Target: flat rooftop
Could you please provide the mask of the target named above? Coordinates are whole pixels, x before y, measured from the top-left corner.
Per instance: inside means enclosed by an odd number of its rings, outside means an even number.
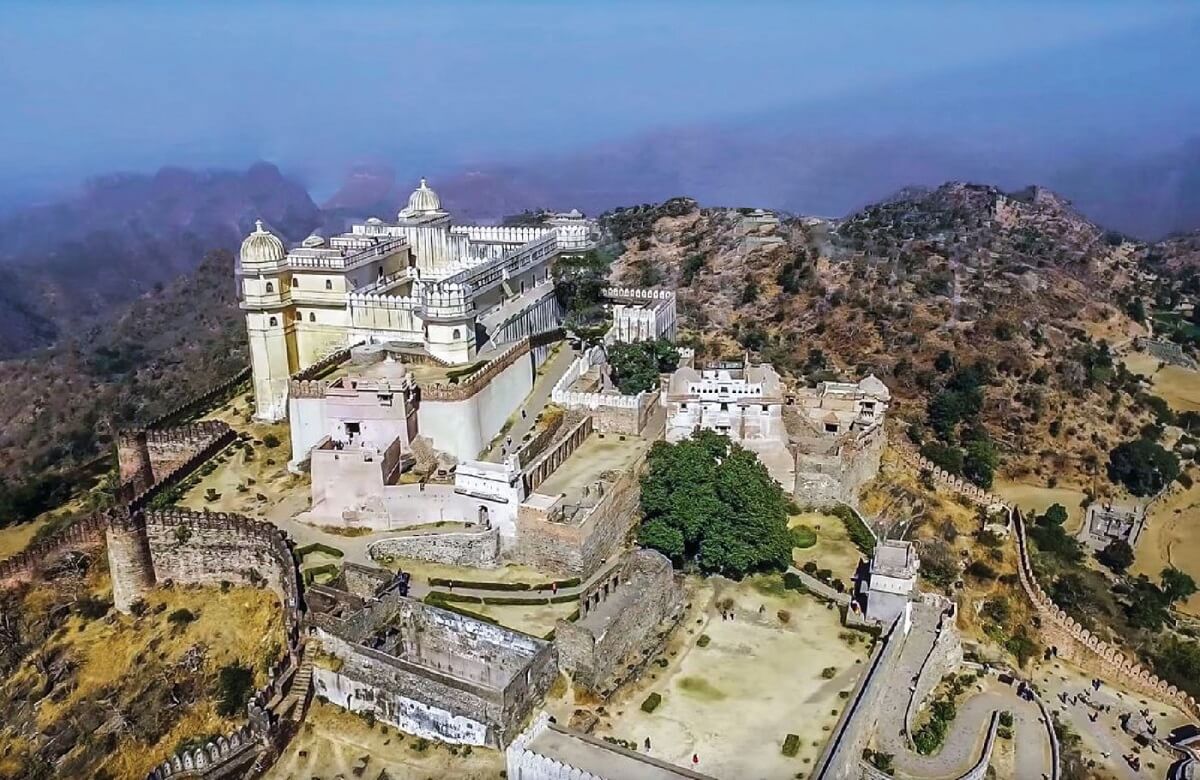
[[[709,780],[707,776],[646,756],[641,756],[589,736],[565,733],[552,724],[529,743],[526,748],[540,755],[560,761],[570,766],[601,777],[620,778],[636,778],[640,780],[679,780],[684,777],[694,780]]]
[[[638,436],[614,434],[603,434],[593,431],[584,441],[533,493],[549,496],[565,495],[566,503],[575,504],[584,498],[583,492],[608,471],[624,471],[631,467],[650,445],[649,441]],[[594,503],[595,493],[589,490],[589,503]]]

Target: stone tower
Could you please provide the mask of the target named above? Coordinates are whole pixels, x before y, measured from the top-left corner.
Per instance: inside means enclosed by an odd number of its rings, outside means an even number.
[[[137,517],[122,516],[112,518],[105,532],[115,608],[126,614],[130,613],[132,604],[144,597],[155,584],[155,578],[149,545],[144,526]]]
[[[288,380],[295,362],[294,343],[289,338],[288,326],[294,319],[290,295],[285,295],[285,285],[289,283],[284,273],[286,253],[281,240],[263,228],[262,221],[257,221],[255,230],[244,241],[241,248],[238,274],[241,281],[242,307],[245,312],[253,373],[256,416],[259,420],[276,421],[286,418]]]
[[[131,498],[148,489],[154,482],[153,470],[148,445],[146,430],[118,431],[117,438],[117,455],[119,471],[119,478],[122,491]]]

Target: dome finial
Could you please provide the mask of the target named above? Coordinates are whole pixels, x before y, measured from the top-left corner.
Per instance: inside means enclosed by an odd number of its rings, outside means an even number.
[[[260,233],[265,232],[263,225],[263,221],[260,219],[256,219],[256,232]]]

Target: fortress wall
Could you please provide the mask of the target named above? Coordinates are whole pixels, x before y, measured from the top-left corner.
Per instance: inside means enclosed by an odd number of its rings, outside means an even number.
[[[1023,519],[1018,511],[998,497],[944,471],[917,453],[907,441],[902,441],[897,448],[903,460],[913,467],[930,472],[937,483],[980,506],[1001,506],[1009,513],[1017,541],[1019,557],[1018,575],[1023,590],[1033,605],[1041,623],[1040,633],[1044,641],[1056,648],[1061,656],[1097,673],[1104,678],[1117,681],[1134,691],[1171,703],[1185,713],[1200,718],[1200,706],[1193,697],[1162,679],[1117,648],[1092,634],[1057,606],[1037,582],[1030,559]]]
[[[187,399],[174,408],[150,422],[146,427],[150,429],[156,429],[176,425],[189,418],[202,413],[216,406],[233,395],[241,385],[245,384],[251,379],[251,367],[246,366],[230,378]]]
[[[27,581],[33,577],[52,559],[71,550],[91,548],[103,544],[109,519],[105,513],[96,513],[75,522],[61,531],[42,541],[30,544],[26,549],[0,562],[0,587],[11,584]]]
[[[438,449],[451,454],[461,460],[475,459],[499,432],[533,388],[533,370],[528,339],[523,339],[486,367],[465,378],[460,385],[421,386],[418,413],[418,427],[423,435],[438,443]]]
[[[367,552],[373,560],[389,557],[408,558],[450,565],[477,568],[496,568],[499,564],[499,529],[494,528],[476,532],[415,534],[384,539],[371,544]]]
[[[155,482],[161,481],[189,461],[194,454],[222,436],[231,429],[226,423],[215,421],[202,421],[189,425],[145,431],[147,448]]]

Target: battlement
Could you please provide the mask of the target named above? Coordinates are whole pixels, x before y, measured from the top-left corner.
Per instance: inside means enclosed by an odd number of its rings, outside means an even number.
[[[459,384],[455,385],[440,383],[421,387],[421,400],[442,401],[459,401],[468,399],[482,390],[495,376],[530,352],[530,339],[526,337],[515,343],[481,369],[463,378]]]
[[[603,297],[613,300],[628,300],[641,301],[674,299],[676,295],[674,291],[661,289],[649,288],[621,287],[607,287],[602,290]]]
[[[539,227],[481,226],[452,226],[450,230],[451,234],[465,236],[472,242],[481,243],[498,243],[516,245],[522,245],[554,233],[554,229]]]
[[[325,398],[328,387],[328,382],[321,380],[305,380],[293,379],[289,381],[288,398]]]
[[[290,378],[296,380],[311,380],[318,379],[333,368],[350,359],[352,350],[365,342],[359,341],[344,348],[335,351],[305,368],[293,374]]]

